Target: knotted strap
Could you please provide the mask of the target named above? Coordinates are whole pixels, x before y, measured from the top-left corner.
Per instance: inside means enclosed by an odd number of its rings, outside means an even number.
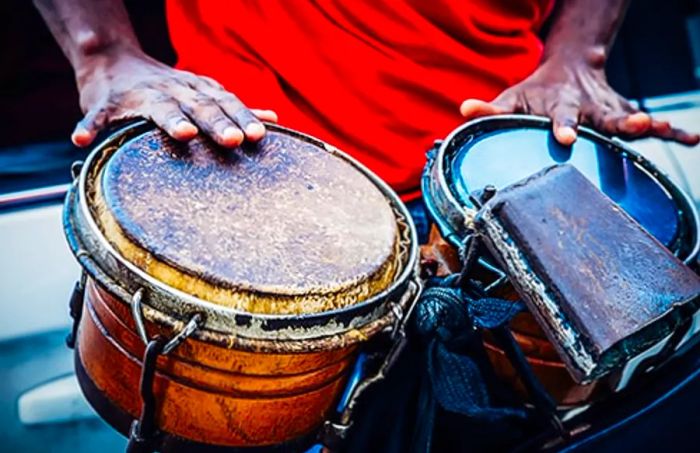
[[[492,298],[474,299],[467,297],[460,288],[451,287],[452,280],[445,280],[441,285],[426,289],[416,307],[415,329],[424,344],[425,358],[424,375],[422,379],[414,446],[416,451],[429,451],[432,441],[432,435],[437,405],[447,411],[465,415],[478,421],[489,422],[524,419],[527,413],[522,409],[492,406],[480,367],[470,351],[482,350],[483,346],[479,328],[492,329],[503,325],[524,308],[520,302]]]

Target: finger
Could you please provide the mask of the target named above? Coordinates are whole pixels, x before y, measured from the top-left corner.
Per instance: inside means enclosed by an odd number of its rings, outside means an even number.
[[[180,101],[180,109],[187,114],[201,131],[218,143],[225,147],[235,147],[240,145],[245,137],[240,129],[226,114],[213,98],[203,93],[197,93],[193,92],[187,94],[186,99]]]
[[[668,122],[653,120],[652,125],[647,136],[651,136],[680,143],[689,146],[696,146],[700,141],[700,135],[694,133],[690,133],[682,129],[672,127]]]
[[[554,136],[559,143],[565,146],[569,146],[573,144],[577,137],[577,130],[579,119],[579,106],[571,103],[561,103],[554,105],[549,115],[551,117]]]
[[[645,136],[650,136],[673,141],[690,146],[696,146],[700,141],[700,135],[696,133],[691,133],[679,128],[675,128],[667,121],[650,118],[650,125],[644,135]]]
[[[259,120],[264,121],[276,123],[278,122],[278,116],[275,112],[271,110],[261,109],[249,109]]]
[[[643,112],[637,112],[630,115],[625,115],[618,119],[615,126],[617,129],[620,135],[631,137],[635,137],[643,135],[648,131],[652,125],[652,120],[650,116]]]
[[[268,119],[259,118],[253,113],[233,94],[225,90],[219,83],[212,79],[204,76],[198,76],[194,86],[199,90],[215,99],[220,107],[240,128],[245,134],[245,138],[251,141],[258,141],[265,135],[265,126],[260,122]],[[274,112],[266,111],[265,115],[269,117],[271,121],[276,122],[278,117]]]
[[[192,139],[198,134],[198,128],[194,125],[180,108],[176,100],[172,98],[168,98],[151,104],[152,108],[148,116],[157,125],[173,138],[180,141],[188,141]]]
[[[491,103],[476,99],[467,99],[460,105],[460,112],[465,119],[468,120],[485,116],[507,113],[507,111],[499,106],[495,105]]]
[[[599,131],[609,135],[617,136],[628,139],[644,136],[649,130],[652,124],[651,119],[646,113],[641,112],[629,113],[615,109],[595,108],[586,115],[588,122]]]
[[[657,120],[652,118],[651,127],[650,125],[649,134],[651,135],[664,138],[670,135],[672,128],[668,121]]]
[[[222,92],[221,97],[218,99],[221,109],[244,131],[246,139],[253,141],[258,141],[263,137],[266,131],[264,126],[255,114],[246,108],[240,100],[232,94],[227,92]]]
[[[617,98],[617,103],[622,110],[630,114],[640,112],[639,108],[627,99],[623,97],[618,95]]]
[[[673,135],[670,140],[689,146],[696,146],[700,141],[700,134],[694,133],[690,133],[684,130],[676,128],[673,128]]]
[[[108,114],[107,109],[103,107],[95,108],[89,110],[81,121],[78,122],[71,136],[71,139],[74,144],[79,147],[84,147],[91,144],[95,138],[98,132],[106,126],[108,119]]]

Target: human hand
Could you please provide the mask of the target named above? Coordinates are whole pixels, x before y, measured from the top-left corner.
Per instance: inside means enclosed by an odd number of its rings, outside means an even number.
[[[552,119],[554,136],[562,145],[569,145],[576,141],[578,124],[590,126],[603,133],[629,140],[651,136],[674,141],[691,146],[696,145],[700,140],[700,136],[671,126],[670,122],[657,120],[646,113],[640,111],[610,87],[605,76],[603,55],[594,53],[579,61],[562,61],[556,58],[547,59],[531,76],[507,89],[491,102],[468,98],[461,104],[460,111],[467,120],[490,115],[510,113],[521,113],[545,116]]]
[[[99,132],[111,123],[126,119],[141,117],[151,120],[176,140],[188,141],[201,132],[223,146],[232,147],[240,145],[244,140],[257,141],[265,134],[265,128],[261,121],[277,122],[277,115],[274,111],[249,109],[234,95],[228,92],[218,83],[212,79],[172,68],[157,61],[140,52],[120,51],[100,55],[85,63],[76,73],[80,95],[80,104],[85,116],[77,125],[72,135],[73,142],[78,146],[88,146]]]

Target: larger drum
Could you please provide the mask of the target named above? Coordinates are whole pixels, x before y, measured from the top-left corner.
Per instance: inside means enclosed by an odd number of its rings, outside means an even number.
[[[585,127],[580,127],[578,140],[570,148],[558,144],[551,133],[551,122],[544,118],[520,115],[504,115],[472,121],[455,130],[430,153],[422,184],[424,200],[434,224],[432,250],[437,250],[449,272],[460,272],[461,263],[457,254],[470,230],[480,192],[487,186],[503,188],[556,163],[570,163],[686,264],[694,265],[700,248],[697,213],[693,204],[684,192],[650,162],[620,141],[607,138]],[[524,312],[511,322],[511,330],[538,378],[561,406],[578,406],[587,404],[606,393],[607,387],[598,383],[579,385],[572,380],[555,350],[531,315]],[[509,298],[516,297],[502,272],[487,259],[482,259],[480,267],[486,282],[493,282],[486,289],[490,295]],[[524,392],[520,379],[503,352],[494,342],[487,339],[486,346],[496,371],[503,377]]]
[[[416,230],[403,204],[387,186],[352,158],[315,139],[271,124],[261,143],[225,151],[202,139],[182,145],[146,123],[137,123],[118,131],[96,148],[82,167],[66,199],[64,221],[67,240],[85,272],[72,302],[77,328],[75,361],[80,384],[89,402],[107,421],[136,441],[145,438],[155,448],[302,446],[332,411],[345,384],[359,346],[381,332],[392,329],[418,293]]]

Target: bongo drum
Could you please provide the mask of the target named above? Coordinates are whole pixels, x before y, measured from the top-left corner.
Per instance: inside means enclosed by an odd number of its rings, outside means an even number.
[[[577,141],[570,148],[558,144],[551,133],[551,123],[548,119],[522,115],[502,115],[468,122],[454,131],[431,151],[422,181],[423,198],[434,225],[427,253],[441,259],[443,273],[458,272],[461,266],[457,253],[470,231],[477,208],[478,193],[487,186],[505,187],[554,164],[570,163],[687,265],[693,265],[700,249],[697,211],[687,195],[653,164],[617,139],[609,139],[585,127],[580,127]],[[525,354],[535,374],[561,406],[585,405],[600,396],[604,386],[596,382],[581,386],[574,382],[539,326],[528,312],[515,317],[510,326],[514,337]],[[486,288],[488,295],[504,298],[517,298],[504,275],[489,258],[479,260],[480,279],[489,283]],[[496,372],[519,389],[524,389],[504,352],[487,335],[486,347]],[[449,244],[455,252],[444,253],[445,244]]]
[[[390,188],[359,163],[338,150],[311,137],[271,124],[263,141],[227,151],[201,138],[185,145],[171,139],[148,123],[140,122],[119,130],[94,149],[79,171],[65,202],[64,225],[68,242],[84,272],[70,304],[75,319],[75,364],[82,391],[97,412],[136,444],[162,450],[276,446],[286,449],[306,446],[338,401],[360,346],[381,333],[394,330],[418,294],[416,232],[404,205]]]

